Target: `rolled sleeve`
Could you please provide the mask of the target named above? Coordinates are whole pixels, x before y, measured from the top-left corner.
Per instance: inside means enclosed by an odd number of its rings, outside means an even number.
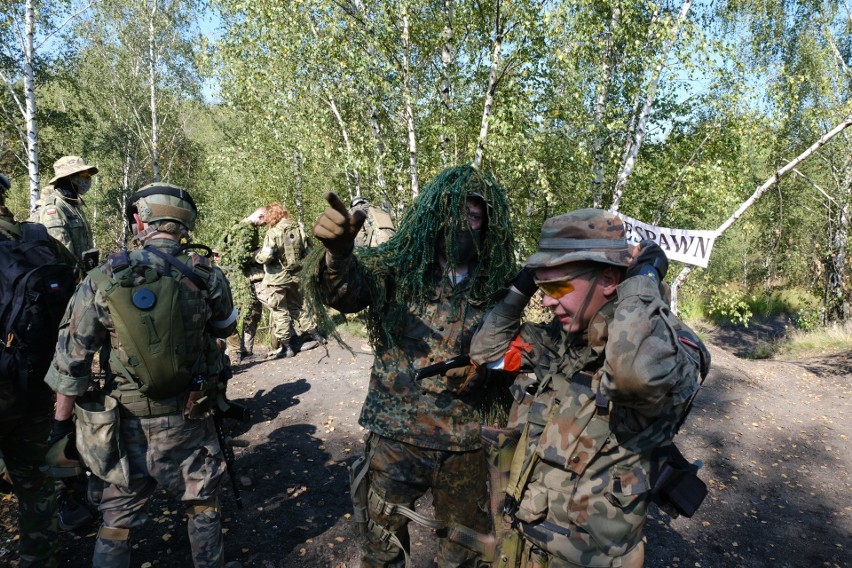
[[[609,326],[604,369],[605,373],[601,385],[602,391],[612,402],[639,409],[652,410],[674,394],[692,392],[698,373],[698,365],[677,339],[677,333],[673,326],[674,317],[660,297],[658,286],[649,278],[638,276],[627,280],[619,286],[617,303],[613,319]]]

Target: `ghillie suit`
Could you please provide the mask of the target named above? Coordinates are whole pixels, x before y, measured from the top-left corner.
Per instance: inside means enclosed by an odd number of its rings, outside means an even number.
[[[478,251],[478,260],[471,265],[473,282],[467,300],[490,305],[492,294],[503,287],[515,272],[514,241],[508,205],[503,188],[488,174],[468,165],[444,170],[424,187],[415,202],[407,208],[394,236],[387,242],[375,248],[358,247],[353,253],[358,263],[364,266],[372,301],[366,320],[372,346],[380,337],[389,344],[394,344],[394,338],[411,306],[421,310],[433,294],[432,276],[438,263],[438,247],[433,246],[440,241],[446,242],[447,273],[455,266],[458,248],[456,228],[463,220],[468,195],[480,196],[487,204],[484,236]],[[319,286],[319,272],[326,249],[318,247],[305,259],[302,281],[309,308],[318,317],[320,330],[323,334],[330,334],[342,342],[322,302]],[[392,278],[392,290],[384,284]]]

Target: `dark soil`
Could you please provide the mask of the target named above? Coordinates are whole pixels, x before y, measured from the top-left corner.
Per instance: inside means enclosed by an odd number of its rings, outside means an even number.
[[[852,565],[852,483],[850,476],[852,423],[850,418],[852,354],[826,356],[794,362],[742,359],[772,335],[755,337],[755,331],[781,334],[776,323],[763,330],[752,325],[751,330],[708,331],[714,365],[692,413],[677,440],[686,458],[705,463],[700,473],[711,492],[695,517],[673,519],[654,508],[647,529],[647,567],[774,567],[844,567]],[[228,397],[244,401],[253,411],[252,424],[234,424],[234,434],[251,443],[248,448],[236,448],[236,475],[242,488],[243,509],[237,510],[229,480],[225,484],[223,500],[226,558],[248,568],[357,567],[358,539],[350,514],[347,465],[363,452],[363,430],[356,422],[365,393],[372,356],[362,339],[349,337],[355,356],[335,345],[298,354],[294,359],[269,361],[256,358],[238,366]],[[150,524],[136,534],[132,566],[174,568],[191,566],[183,512],[176,500],[160,491],[149,505]],[[97,523],[75,532],[62,534],[63,567],[89,567]],[[15,566],[14,498],[0,502],[0,566]],[[433,534],[415,527],[412,531],[414,567],[431,567],[435,549]],[[417,505],[428,512],[429,496]]]

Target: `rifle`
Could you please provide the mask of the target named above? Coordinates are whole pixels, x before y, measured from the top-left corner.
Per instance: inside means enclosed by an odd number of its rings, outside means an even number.
[[[229,400],[221,394],[212,412],[213,420],[219,444],[225,459],[226,469],[230,478],[235,499],[238,509],[242,509],[242,504],[239,486],[234,473],[234,464],[235,458],[232,446],[246,447],[250,444],[246,441],[235,439],[227,435],[224,423],[225,417],[245,423],[250,421],[251,414],[248,408],[238,403]]]
[[[463,367],[470,365],[470,356],[467,354],[461,354],[445,361],[424,367],[416,371],[413,377],[415,381],[442,374],[452,369]]]

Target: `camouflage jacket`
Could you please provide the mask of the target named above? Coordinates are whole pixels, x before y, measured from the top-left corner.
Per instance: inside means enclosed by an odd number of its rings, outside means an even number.
[[[526,299],[511,291],[489,314],[471,344],[471,358],[480,365],[500,363],[507,372],[532,371],[537,389],[528,404],[524,461],[524,476],[514,494],[520,505],[516,515],[524,527],[546,527],[527,535],[550,553],[583,566],[608,566],[608,558],[623,555],[639,542],[650,496],[652,468],[659,466],[652,451],[670,442],[689,397],[698,389],[700,353],[679,337],[685,327],[670,311],[660,297],[656,283],[642,275],[621,282],[616,298],[597,312],[582,339],[571,346],[557,319],[548,326],[519,323]]]
[[[301,269],[302,261],[307,251],[307,245],[300,229],[295,223],[288,219],[283,219],[277,224],[268,230],[264,238],[263,246],[255,257],[256,261],[264,266],[265,275],[262,282],[267,285],[281,285],[299,281],[297,274]]]
[[[42,198],[37,201],[35,210],[31,216],[30,221],[42,224],[48,229],[48,233],[64,245],[80,261],[84,252],[94,247],[91,229],[83,211],[84,201],[80,198],[73,200],[65,197],[57,191],[44,194]]]
[[[264,273],[263,269],[255,260],[255,254],[259,251],[261,242],[259,228],[244,219],[232,226],[228,231],[222,241],[222,262],[223,266],[240,271],[246,277],[251,281],[260,280]]]
[[[474,305],[464,299],[470,287],[467,279],[454,287],[448,278],[438,279],[436,266],[434,296],[420,314],[409,310],[405,323],[395,339],[395,345],[388,345],[377,339],[369,387],[359,420],[362,426],[380,435],[424,448],[455,451],[474,450],[481,446],[479,413],[476,407],[477,392],[457,394],[471,367],[455,369],[445,374],[415,381],[412,376],[416,370],[467,353],[472,335],[484,315],[484,306]],[[370,306],[370,298],[355,255],[349,255],[346,259],[335,260],[321,269],[320,275],[325,304],[345,313],[357,312]],[[454,298],[458,306],[452,307]]]
[[[104,343],[115,337],[115,326],[106,301],[91,276],[87,276],[79,286],[71,301],[61,324],[56,352],[45,382],[57,393],[72,396],[80,396],[85,392],[90,383],[92,359]],[[211,271],[207,291],[193,292],[205,296],[208,309],[192,317],[204,318],[207,337],[207,371],[211,376],[222,371],[222,360],[214,338],[225,338],[233,332],[236,326],[236,316],[228,283],[220,269],[214,266]],[[129,255],[136,284],[145,283],[145,266],[151,266],[162,275],[167,269],[165,261],[144,249],[131,251]],[[178,254],[180,244],[167,239],[153,239],[145,245],[173,255]],[[109,261],[96,268],[108,276],[112,276],[112,268]],[[115,379],[117,388],[121,388],[129,382],[119,375]]]

